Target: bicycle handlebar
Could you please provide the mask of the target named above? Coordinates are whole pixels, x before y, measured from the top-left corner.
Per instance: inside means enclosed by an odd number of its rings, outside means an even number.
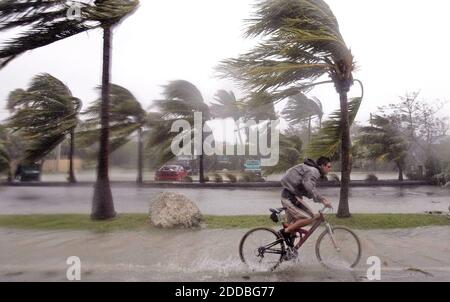
[[[321,214],[323,214],[325,210],[329,208],[332,212],[333,208],[332,205],[330,208],[325,206],[320,210],[318,212]]]

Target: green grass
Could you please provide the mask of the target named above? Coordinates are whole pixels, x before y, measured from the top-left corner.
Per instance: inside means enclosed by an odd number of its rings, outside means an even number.
[[[86,230],[102,232],[106,232],[123,230],[124,231],[147,230],[152,228],[149,223],[147,214],[120,214],[116,218],[106,221],[94,221],[90,219],[89,215],[79,214],[34,214],[32,215],[0,215],[0,227],[24,229],[49,230]],[[412,228],[426,226],[450,226],[450,219],[444,216],[440,216],[421,214],[354,214],[351,218],[345,219],[339,219],[332,215],[327,215],[327,220],[333,225],[342,225],[347,226],[353,229],[382,229],[405,228]],[[205,215],[204,222],[207,228],[216,229],[247,229],[259,226],[276,226],[267,215],[241,216],[215,216]]]

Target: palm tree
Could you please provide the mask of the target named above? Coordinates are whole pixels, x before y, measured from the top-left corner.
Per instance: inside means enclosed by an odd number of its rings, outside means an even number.
[[[21,29],[28,26],[27,31],[6,43],[0,50],[0,69],[24,52],[41,47],[91,29],[103,28],[103,59],[102,82],[101,131],[97,173],[97,180],[95,185],[91,218],[96,219],[106,219],[114,217],[116,213],[114,209],[109,180],[108,165],[109,159],[108,144],[109,136],[108,125],[109,91],[111,56],[112,32],[114,27],[118,25],[123,19],[131,14],[138,8],[139,0],[96,0],[92,3],[85,3],[78,1],[55,0],[51,1],[19,0],[10,0],[0,3],[0,31],[11,29]],[[76,4],[81,8],[79,18],[67,18],[68,9]]]
[[[366,147],[368,152],[368,158],[378,160],[391,161],[396,163],[399,172],[398,179],[403,182],[403,172],[406,158],[409,146],[405,139],[400,127],[394,123],[392,119],[377,115],[372,116],[372,126],[362,127],[360,135],[358,139],[360,144]]]
[[[164,128],[165,137],[163,137],[155,133],[150,140],[150,145],[158,145],[165,146],[164,150],[168,151],[167,146],[170,146],[170,141],[168,140],[174,136],[168,135],[170,131],[170,126],[171,122],[177,119],[184,119],[190,121],[193,125],[194,115],[195,112],[202,112],[202,136],[201,153],[199,156],[199,179],[200,183],[204,183],[204,159],[203,142],[204,138],[203,131],[206,121],[210,119],[211,114],[209,108],[205,102],[201,93],[197,87],[188,81],[182,80],[177,80],[171,82],[164,87],[163,95],[164,99],[155,101],[155,106],[161,114],[161,119],[164,121],[158,125]],[[167,151],[162,153],[167,155]]]
[[[143,180],[142,172],[143,162],[143,132],[147,122],[147,116],[145,111],[134,95],[130,91],[123,87],[115,84],[111,84],[110,96],[109,123],[110,134],[109,141],[110,149],[108,151],[113,152],[130,141],[132,135],[137,132],[138,136],[138,161],[137,165],[138,171],[137,182],[142,184]],[[100,120],[101,104],[102,100],[98,99],[81,114],[88,116],[83,125],[83,130],[78,133],[79,141],[80,145],[84,147],[91,146],[99,141],[100,131],[98,127]]]
[[[71,92],[67,86],[62,82],[49,74],[41,74],[34,77],[31,82],[30,87],[26,90],[18,89],[9,94],[7,107],[13,115],[8,120],[8,126],[19,133],[22,138],[26,143],[26,147],[23,160],[26,162],[33,162],[39,160],[49,153],[69,135],[70,139],[69,170],[69,182],[73,183],[76,182],[73,167],[74,143],[74,132],[78,122],[78,114],[82,104],[78,98],[73,97]]]
[[[311,124],[313,117],[317,117],[319,121],[319,127],[321,127],[321,123],[323,115],[323,109],[322,104],[319,99],[314,97],[310,99],[303,94],[304,93],[300,93],[291,97],[290,97],[288,102],[286,106],[282,112],[283,117],[287,120],[289,124],[293,125],[297,125],[302,123],[306,121],[308,122],[308,144],[311,139]]]
[[[329,6],[322,0],[265,0],[256,4],[256,12],[254,17],[249,20],[249,26],[246,33],[247,37],[262,37],[262,42],[247,53],[242,55],[238,58],[225,60],[219,68],[222,76],[230,76],[242,82],[249,90],[269,92],[275,99],[279,100],[296,94],[302,91],[324,82],[313,82],[324,75],[328,75],[333,83],[340,97],[341,121],[341,146],[342,180],[338,213],[338,217],[349,217],[348,197],[350,174],[350,146],[349,123],[347,94],[353,82],[352,72],[354,68],[353,56],[340,33],[338,23]]]
[[[237,101],[235,94],[231,91],[219,90],[216,94],[214,99],[216,103],[212,103],[210,106],[211,117],[216,118],[222,118],[220,119],[232,118],[237,125],[237,131],[239,142],[239,144],[243,144],[243,142],[239,120],[245,116],[246,108],[245,104],[241,101]]]

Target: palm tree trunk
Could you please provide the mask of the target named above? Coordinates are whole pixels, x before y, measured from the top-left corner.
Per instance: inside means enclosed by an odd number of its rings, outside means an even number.
[[[72,128],[70,134],[70,141],[69,160],[69,183],[76,183],[76,180],[74,172],[73,162],[75,143],[74,145],[75,137],[75,128]]]
[[[399,181],[403,181],[403,168],[400,162],[396,162],[398,169],[399,173],[398,178]]]
[[[237,123],[237,131],[238,135],[239,143],[241,146],[241,148],[243,144],[245,149],[245,147],[242,136],[240,129],[240,120],[238,120]],[[242,156],[238,155],[237,155],[238,157],[239,171],[242,171],[243,167],[242,169],[244,162],[243,164],[243,160]]]
[[[311,139],[311,116],[309,116],[308,125],[308,143],[310,143]]]
[[[104,27],[103,54],[102,94],[101,111],[101,124],[100,145],[98,157],[97,178],[94,190],[91,218],[94,219],[107,219],[115,217],[116,213],[114,208],[109,179],[109,173],[108,169],[109,161],[109,117],[110,85],[111,44],[112,40],[112,28],[109,26]]]
[[[142,128],[141,126],[138,130],[138,168],[137,166],[138,171],[137,182],[138,184],[142,184],[143,180],[143,151],[142,132]]]
[[[343,218],[350,217],[349,205],[348,202],[349,192],[350,174],[351,170],[350,163],[350,137],[348,105],[347,95],[347,91],[340,91],[341,124],[342,133],[341,142],[341,180],[340,197],[337,215],[337,217]]]
[[[13,176],[11,166],[11,165],[9,162],[8,173],[7,182],[9,183],[13,181]]]
[[[204,175],[204,146],[203,148],[204,142],[204,134],[203,132],[204,122],[202,122],[202,128],[201,132],[202,136],[201,142],[202,141],[201,149],[201,153],[199,156],[199,181],[200,183],[204,183],[205,182]]]

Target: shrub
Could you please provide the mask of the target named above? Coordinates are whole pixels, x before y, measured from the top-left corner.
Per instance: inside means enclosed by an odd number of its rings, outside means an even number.
[[[440,173],[433,176],[433,179],[436,185],[438,185],[445,186],[449,181],[450,183],[450,173],[448,173],[442,172],[444,173]]]
[[[183,178],[183,182],[193,182],[193,180],[191,176],[186,176]]]
[[[261,176],[253,172],[244,172],[241,177],[239,181],[244,182],[261,182],[265,181]]]
[[[368,181],[378,181],[378,178],[375,174],[371,173],[372,174],[368,174],[365,180]]]
[[[221,175],[216,173],[213,175],[213,181],[216,183],[222,183],[223,181],[223,179]]]
[[[233,183],[237,182],[237,180],[236,176],[230,173],[227,173],[225,174],[227,178],[228,178],[231,183]]]
[[[436,158],[432,156],[429,156],[425,162],[426,178],[432,178],[433,176],[438,174],[442,172],[441,166],[440,165],[440,161]]]
[[[205,182],[209,182],[210,180],[209,176],[205,175],[207,176],[204,176],[204,180]]]
[[[419,172],[416,171],[414,172],[411,171],[406,173],[406,177],[410,180],[422,180],[426,178],[422,175],[420,175]]]

